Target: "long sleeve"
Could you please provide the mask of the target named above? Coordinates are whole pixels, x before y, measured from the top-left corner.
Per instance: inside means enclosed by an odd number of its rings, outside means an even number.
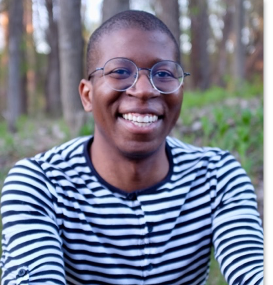
[[[263,231],[260,218],[257,209],[257,203],[254,189],[249,178],[236,160],[227,152],[218,163],[217,174],[217,181],[214,213],[213,220],[213,243],[215,250],[215,257],[219,262],[221,270],[229,285],[257,285],[263,284]]]
[[[38,164],[34,161],[25,159],[17,163],[11,170],[5,181],[2,193],[1,204],[1,210],[3,227],[2,236],[2,249],[3,249],[1,262],[2,272],[2,285],[15,284],[65,284],[64,261],[63,263],[62,243],[55,210],[55,199],[49,190],[53,185],[47,180]]]

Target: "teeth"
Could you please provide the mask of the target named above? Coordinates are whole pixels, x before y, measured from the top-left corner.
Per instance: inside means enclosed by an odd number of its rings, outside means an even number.
[[[125,120],[129,120],[130,121],[136,125],[142,127],[150,125],[152,123],[157,121],[158,120],[158,116],[149,114],[145,115],[139,115],[130,113],[128,114],[124,114],[122,115]]]

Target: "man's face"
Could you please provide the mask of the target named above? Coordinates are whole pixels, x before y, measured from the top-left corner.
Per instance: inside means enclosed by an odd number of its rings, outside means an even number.
[[[165,151],[165,139],[175,124],[180,113],[183,95],[182,87],[176,91],[170,94],[162,94],[153,88],[148,77],[148,71],[143,70],[139,72],[139,77],[137,83],[131,88],[125,91],[116,91],[110,88],[105,81],[101,71],[97,71],[94,75],[92,82],[85,82],[85,88],[89,88],[87,104],[82,99],[85,110],[93,112],[95,124],[95,140],[103,146],[109,148],[105,151],[115,151],[124,156],[131,158],[144,158],[159,151]],[[166,60],[170,60],[175,61],[175,50],[174,45],[167,35],[159,31],[144,31],[137,29],[125,29],[115,31],[103,36],[99,43],[99,52],[100,56],[97,61],[96,67],[103,67],[105,63],[112,58],[121,57],[131,59],[138,67],[145,68],[150,68],[159,61]],[[142,121],[140,122],[149,120],[147,124],[133,122],[133,120]]]

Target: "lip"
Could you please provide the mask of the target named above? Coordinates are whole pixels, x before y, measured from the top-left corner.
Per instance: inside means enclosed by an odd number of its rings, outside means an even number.
[[[159,117],[161,116],[162,118],[162,112],[153,108],[127,108],[123,110],[120,110],[119,112],[122,116],[122,114],[131,113],[142,114],[140,115],[150,114],[155,115]]]
[[[164,117],[163,113],[164,113],[162,106],[158,105],[157,104],[157,109],[155,105],[155,104],[151,106],[136,106],[136,105],[131,107],[127,106],[124,108],[120,108],[117,117],[118,123],[120,123],[123,129],[124,128],[131,133],[136,134],[150,134],[157,131],[160,127],[162,124],[162,120]],[[152,116],[156,116],[157,120],[148,124],[139,124],[135,123],[130,120],[124,118],[125,113],[126,114],[134,114],[137,116],[142,116],[142,117],[147,115]]]

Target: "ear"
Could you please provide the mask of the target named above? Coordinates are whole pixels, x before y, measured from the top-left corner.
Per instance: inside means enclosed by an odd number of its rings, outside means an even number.
[[[82,79],[79,85],[79,89],[78,87],[79,92],[83,107],[86,112],[92,112],[93,108],[92,107],[92,90],[93,88],[91,82],[85,79]]]

